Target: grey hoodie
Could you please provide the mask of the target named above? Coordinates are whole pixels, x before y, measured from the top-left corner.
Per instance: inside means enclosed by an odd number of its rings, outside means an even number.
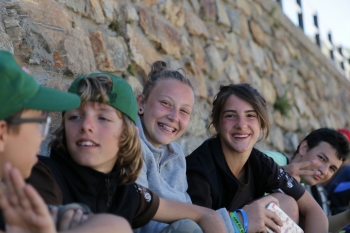
[[[150,189],[156,193],[162,198],[177,201],[188,203],[192,203],[190,198],[186,191],[188,187],[186,175],[186,161],[182,150],[179,144],[175,142],[163,146],[159,148],[154,147],[150,142],[148,142],[145,136],[140,117],[137,122],[137,126],[139,129],[139,135],[141,140],[142,154],[144,162],[142,170],[136,182],[138,184]],[[169,225],[168,224],[152,221],[143,227],[135,230],[133,232],[142,233],[155,233],[159,232]],[[226,226],[227,232],[234,233],[234,230],[230,219],[225,208],[223,208],[216,211],[222,216]]]

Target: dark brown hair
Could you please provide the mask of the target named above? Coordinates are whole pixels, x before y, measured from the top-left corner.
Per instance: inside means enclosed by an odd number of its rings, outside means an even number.
[[[270,124],[268,118],[267,111],[266,102],[263,96],[254,88],[249,84],[243,83],[241,84],[232,84],[225,86],[221,86],[218,94],[214,97],[213,106],[211,114],[211,122],[208,127],[208,128],[212,125],[217,126],[220,120],[220,116],[222,109],[228,98],[232,95],[234,95],[250,104],[257,113],[258,118],[262,129],[263,129],[263,138],[267,138],[269,134],[270,130]]]

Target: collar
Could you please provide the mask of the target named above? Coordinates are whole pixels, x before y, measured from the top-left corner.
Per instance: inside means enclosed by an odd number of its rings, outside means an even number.
[[[119,173],[114,166],[110,173],[106,174],[95,170],[89,167],[82,166],[78,164],[73,160],[68,152],[67,153],[60,149],[55,148],[51,148],[51,153],[50,158],[54,160],[60,167],[61,173],[63,173],[65,178],[66,176],[70,178],[65,180],[68,184],[73,185],[80,190],[88,195],[90,193],[92,194],[97,192],[97,187],[101,185],[101,182],[105,182],[108,180],[110,187],[117,187],[119,178]]]
[[[171,155],[169,157],[173,158],[179,155],[175,150],[171,142],[169,145],[164,145],[159,148],[154,147],[147,139],[144,132],[141,119],[139,115],[139,117],[137,122],[137,126],[139,130],[139,136],[143,142],[144,142],[150,151],[155,155],[159,155],[159,159],[165,154]]]

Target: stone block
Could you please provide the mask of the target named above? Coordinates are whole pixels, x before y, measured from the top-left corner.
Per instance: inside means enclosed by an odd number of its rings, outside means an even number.
[[[103,32],[98,31],[90,33],[90,38],[91,44],[94,54],[97,65],[100,71],[111,72],[121,72],[126,70],[128,66],[128,56],[127,58],[128,51],[126,43],[125,44],[124,38],[120,37],[111,37],[103,35]]]
[[[199,0],[200,8],[200,17],[205,20],[210,21],[216,21],[217,13],[216,7],[215,4],[215,0]]]
[[[213,46],[212,44],[205,48],[205,50],[210,66],[210,78],[214,79],[212,80],[217,80],[221,75],[223,71],[224,67],[224,63],[222,59],[220,54],[214,45]]]
[[[185,13],[186,21],[185,19],[185,24],[189,33],[192,35],[197,36],[203,36],[206,38],[210,37],[209,36],[209,32],[206,26],[202,20],[195,14],[191,12],[187,11]]]
[[[108,22],[111,23],[114,19],[115,21],[116,15],[117,15],[115,11],[118,9],[118,0],[100,0],[101,7],[105,17]]]
[[[195,95],[198,97],[205,99],[207,98],[207,87],[206,83],[205,78],[200,68],[196,65],[194,61],[190,59],[186,59],[185,63],[185,67],[186,71],[192,75],[196,80],[196,84],[194,84],[195,88]]]
[[[174,25],[179,28],[181,28],[184,26],[185,20],[185,12],[181,4],[172,0],[166,0],[165,5],[165,17],[170,20],[170,22]]]
[[[262,46],[264,46],[266,43],[266,38],[265,34],[258,24],[255,21],[251,20],[250,19],[249,24],[250,28],[254,41],[258,44]]]
[[[204,50],[202,45],[201,45],[199,40],[195,38],[193,38],[192,43],[193,50],[194,56],[195,61],[198,66],[203,70],[206,70],[208,67],[208,61]]]
[[[274,87],[270,81],[266,78],[262,78],[262,95],[264,96],[267,103],[273,105],[275,103],[276,99],[276,91]]]
[[[148,42],[147,44],[147,39],[142,38],[141,36],[136,33],[132,27],[128,24],[127,25],[127,34],[129,38],[129,46],[131,54],[131,59],[137,66],[142,73],[142,75],[145,75],[149,73],[150,69],[150,65],[154,62],[158,60],[162,60],[162,58],[156,51]]]
[[[173,55],[177,58],[180,58],[181,54],[180,53],[182,45],[180,35],[176,29],[172,25],[161,19],[145,8],[139,7],[140,24],[144,31],[147,37],[152,41],[160,45],[161,49],[167,53]]]
[[[232,26],[231,25],[230,19],[228,15],[226,10],[226,6],[220,1],[222,0],[216,0],[217,16],[217,22],[222,25],[228,27]]]
[[[241,28],[240,15],[239,11],[235,10],[231,8],[227,8],[227,13],[230,20],[231,26],[231,30],[235,33],[239,35],[241,32]]]

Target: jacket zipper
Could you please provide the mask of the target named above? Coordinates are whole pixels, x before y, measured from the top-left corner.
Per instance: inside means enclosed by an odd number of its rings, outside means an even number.
[[[110,207],[111,203],[109,202],[111,202],[110,187],[110,182],[109,177],[106,177],[105,179],[107,191],[108,199],[107,203],[107,207]]]

